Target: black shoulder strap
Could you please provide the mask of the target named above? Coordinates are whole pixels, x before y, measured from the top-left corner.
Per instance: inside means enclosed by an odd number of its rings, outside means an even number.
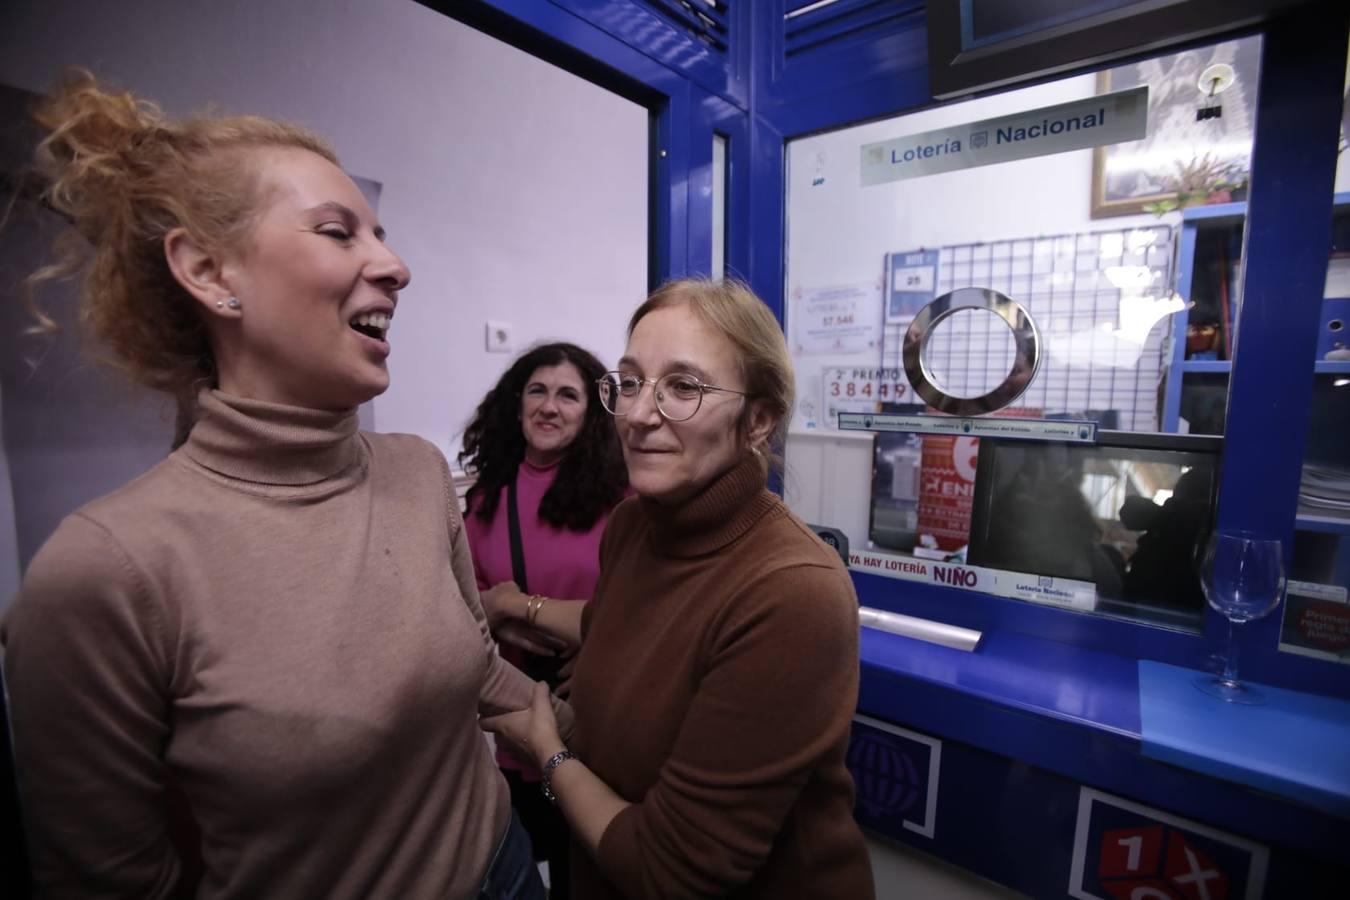
[[[516,478],[510,481],[508,488],[508,521],[513,574],[513,579],[523,593],[529,594],[526,574],[516,492]]]

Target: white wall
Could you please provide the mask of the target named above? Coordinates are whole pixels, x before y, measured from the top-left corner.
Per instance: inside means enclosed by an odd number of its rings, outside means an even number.
[[[330,137],[347,169],[383,184],[380,213],[393,245],[414,272],[391,329],[393,386],[375,403],[379,430],[415,432],[432,440],[453,457],[460,428],[511,357],[484,352],[484,323],[489,317],[513,323],[517,350],[545,338],[575,339],[611,363],[623,350],[622,324],[646,292],[647,113],[643,108],[408,0],[141,0],[129,4],[98,0],[21,0],[0,5],[0,81],[38,92],[50,86],[64,64],[77,64],[155,100],[176,115],[214,107],[299,120]]]

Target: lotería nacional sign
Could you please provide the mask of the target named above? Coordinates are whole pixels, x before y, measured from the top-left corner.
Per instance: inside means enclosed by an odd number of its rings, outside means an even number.
[[[1141,87],[1010,115],[863,145],[861,149],[861,185],[868,186],[909,178],[1145,138],[1147,128],[1148,86]]]

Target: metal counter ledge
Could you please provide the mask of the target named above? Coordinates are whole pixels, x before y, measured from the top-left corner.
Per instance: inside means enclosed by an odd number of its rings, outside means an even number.
[[[1342,857],[1350,832],[1350,821],[1327,810],[1344,807],[1350,797],[1332,792],[1328,803],[1310,803],[1308,794],[1292,796],[1267,779],[1259,789],[1237,777],[1243,767],[1242,754],[1229,754],[1222,766],[1206,768],[1178,753],[1151,758],[1141,707],[1139,660],[1007,631],[986,631],[976,651],[968,652],[864,627],[861,634],[861,682],[858,709],[862,714],[1034,766],[1080,782],[1271,842],[1334,860]],[[1300,769],[1299,760],[1286,760],[1286,769]]]

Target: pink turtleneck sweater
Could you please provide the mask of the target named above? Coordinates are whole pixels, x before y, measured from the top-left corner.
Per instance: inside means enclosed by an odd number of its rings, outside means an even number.
[[[497,656],[480,606],[468,545],[446,464],[436,448],[414,436],[358,433],[356,416],[296,409],[207,392],[189,441],[146,475],[69,516],[33,561],[3,631],[21,800],[35,872],[43,896],[170,896],[181,872],[165,826],[166,783],[181,788],[202,831],[202,898],[473,897],[509,820],[509,794],[475,718],[478,714],[527,706],[531,683]]]
[[[525,567],[530,591],[552,598],[586,601],[592,595],[599,572],[599,544],[610,513],[603,513],[589,530],[579,532],[554,526],[539,517],[539,508],[544,496],[553,485],[560,465],[538,466],[524,460],[518,468],[517,490]],[[487,523],[478,517],[472,505],[466,515],[466,528],[473,554],[478,587],[482,590],[513,579],[508,518],[509,491],[503,486],[494,517]]]

